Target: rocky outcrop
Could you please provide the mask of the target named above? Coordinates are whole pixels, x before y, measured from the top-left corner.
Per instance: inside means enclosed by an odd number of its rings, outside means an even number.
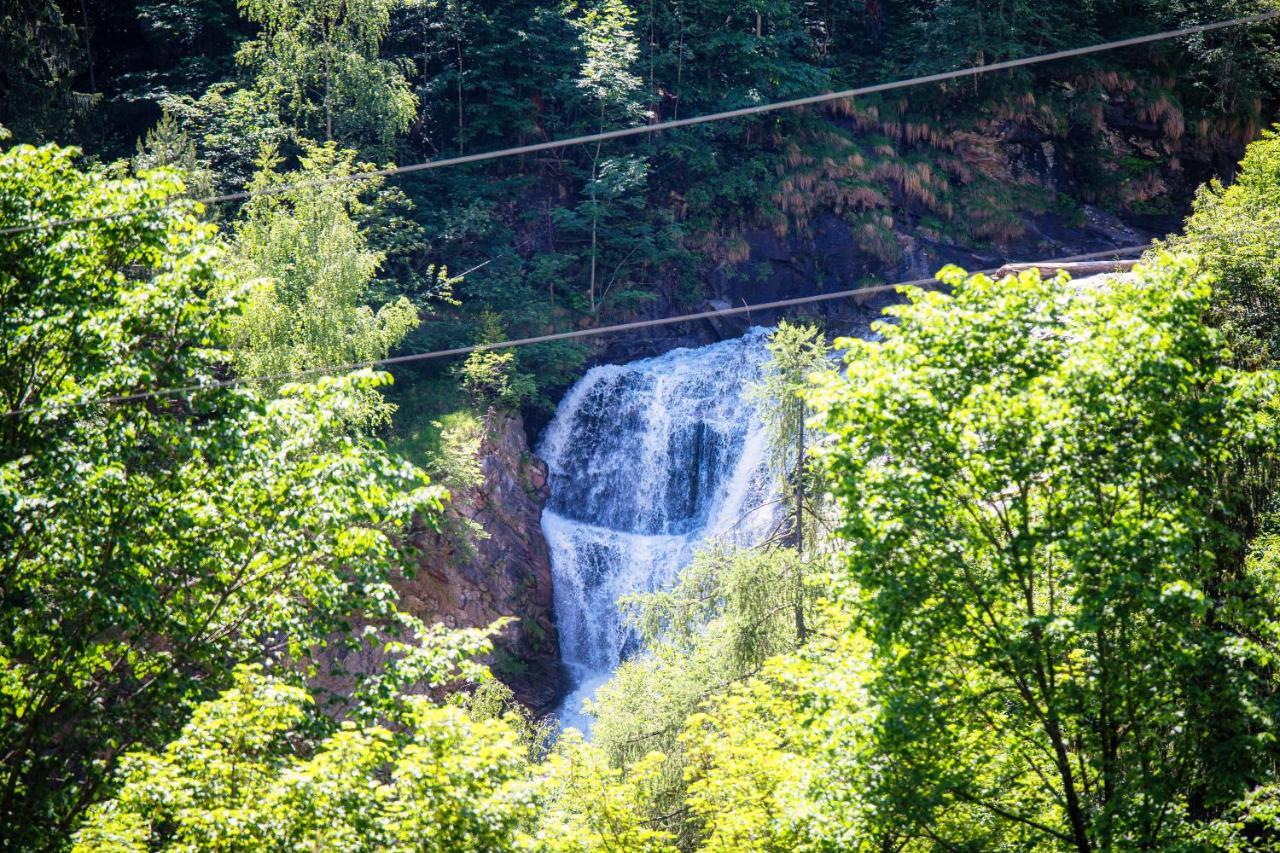
[[[492,670],[525,704],[536,711],[550,710],[563,693],[557,632],[554,620],[550,555],[540,527],[541,511],[549,495],[545,465],[530,452],[521,418],[490,413],[479,451],[482,476],[478,485],[455,494],[439,532],[420,525],[411,536],[420,553],[418,572],[396,582],[402,608],[429,623],[441,622],[450,627],[484,627],[505,616],[516,620],[495,637]]]
[[[408,535],[418,555],[416,572],[392,577],[400,608],[430,625],[439,623],[451,628],[484,628],[507,616],[513,620],[493,638],[494,651],[487,663],[498,678],[511,687],[518,699],[537,714],[551,711],[565,692],[554,615],[549,551],[541,530],[541,511],[549,496],[546,465],[531,454],[521,418],[490,414],[477,453],[481,474],[474,486],[455,491],[437,530],[418,521]],[[386,642],[394,636],[381,630],[364,636],[365,621],[356,619],[354,635],[363,637],[352,646],[349,635],[335,635],[329,644],[311,651],[308,684],[320,699],[321,707],[338,716],[346,712],[361,678],[381,671],[387,660]],[[438,692],[423,684],[412,689],[430,694]]]

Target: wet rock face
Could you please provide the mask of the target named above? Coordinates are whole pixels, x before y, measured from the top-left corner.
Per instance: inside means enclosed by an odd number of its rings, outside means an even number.
[[[540,526],[543,507],[549,496],[546,465],[530,453],[521,418],[491,414],[480,452],[483,481],[478,487],[454,495],[439,533],[422,526],[414,529],[411,541],[419,548],[418,569],[413,577],[396,580],[402,608],[428,623],[441,622],[450,627],[484,627],[505,616],[516,619],[494,639],[495,651],[490,663],[495,675],[513,689],[519,699],[537,712],[551,709],[563,693],[558,637],[554,619],[550,557]]]

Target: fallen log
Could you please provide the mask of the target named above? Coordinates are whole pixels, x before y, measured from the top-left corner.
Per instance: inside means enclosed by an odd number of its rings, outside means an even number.
[[[1100,275],[1130,272],[1138,260],[1116,260],[1067,263],[1017,263],[1007,264],[996,271],[996,277],[1003,277],[1007,275],[1014,275],[1033,269],[1039,270],[1042,277],[1056,276],[1058,272],[1065,271],[1073,278],[1083,278]]]

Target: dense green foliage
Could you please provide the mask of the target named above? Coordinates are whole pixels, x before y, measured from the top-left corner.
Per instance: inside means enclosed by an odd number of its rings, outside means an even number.
[[[1271,0],[1007,2],[920,0],[826,5],[776,0],[747,9],[715,0],[471,3],[310,0],[130,0],[126,2],[23,0],[22,11],[0,23],[0,40],[16,45],[0,116],[25,141],[76,138],[105,158],[128,155],[165,111],[181,123],[219,191],[243,189],[263,148],[277,145],[291,169],[308,139],[334,142],[366,159],[406,162],[741,106],[1176,27],[1271,8]],[[903,258],[902,233],[914,231],[978,248],[1023,236],[1028,218],[1090,202],[1136,211],[1175,211],[1182,163],[1198,178],[1249,139],[1271,113],[1280,73],[1272,28],[1246,28],[1166,44],[812,111],[789,113],[416,176],[401,184],[416,204],[411,218],[431,235],[414,244],[397,276],[409,296],[409,270],[479,268],[460,285],[461,305],[412,335],[413,346],[470,343],[483,336],[483,311],[499,311],[514,336],[577,320],[688,304],[702,296],[704,272],[725,265],[747,277],[769,265],[748,255],[743,228],[767,229],[802,243],[835,221],[848,230],[868,275],[893,270]],[[1053,189],[999,163],[998,146],[1009,138],[1057,145],[1065,182]],[[520,367],[551,388],[572,378],[539,369],[555,360],[532,356]],[[372,250],[395,253],[393,231],[375,236]]]
[[[180,187],[171,176],[134,180],[78,169],[71,150],[18,146],[0,154],[0,221],[16,224],[41,216],[73,217],[90,211],[123,216],[67,230],[35,231],[0,238],[0,298],[4,305],[0,373],[5,414],[0,426],[0,631],[4,678],[0,686],[0,818],[10,845],[33,845],[43,831],[68,831],[120,754],[136,745],[160,746],[184,717],[189,703],[228,681],[231,661],[296,658],[310,644],[322,643],[358,613],[390,617],[394,600],[387,582],[398,552],[388,533],[413,510],[438,511],[443,493],[413,467],[349,436],[343,424],[362,392],[379,384],[373,375],[286,389],[270,404],[248,391],[213,387],[223,360],[218,348],[237,310],[209,226],[161,204]],[[205,385],[210,390],[127,403],[79,403],[166,387]]]
[[[687,721],[707,699],[758,673],[768,659],[795,649],[802,642],[801,627],[813,618],[815,599],[811,584],[815,564],[802,562],[794,550],[780,548],[731,552],[713,550],[701,553],[672,590],[637,597],[627,603],[646,653],[624,663],[587,708],[596,718],[592,731],[593,741],[612,764],[630,771],[660,753],[663,760],[651,768],[654,773],[643,813],[654,825],[669,827],[686,845],[696,837],[696,824],[683,819],[689,761],[680,738]]]
[[[432,527],[461,552],[484,531],[466,518],[440,523],[447,494],[482,482],[478,451],[489,411],[545,411],[588,356],[579,343],[484,351],[414,373],[391,398],[385,374],[325,370],[410,349],[482,344],[701,302],[706,281],[767,279],[761,241],[813,256],[812,286],[828,286],[818,234],[843,229],[866,276],[907,268],[916,236],[955,252],[1002,254],[1036,222],[1073,223],[1083,202],[1130,214],[1177,213],[1180,192],[1219,171],[1273,114],[1280,76],[1273,26],[1240,29],[939,87],[383,181],[377,167],[674,118],[1274,9],[1274,0],[918,0],[837,4],[703,0],[473,3],[468,0],[19,0],[0,12],[0,119],[22,142],[79,142],[88,150],[6,143],[0,154],[0,228],[71,220],[0,237],[0,846],[6,849],[973,850],[1275,849],[1280,842],[1280,507],[1277,502],[1280,221],[1280,137],[1266,134],[1250,148],[1233,185],[1212,182],[1198,193],[1186,231],[1129,277],[1084,285],[1029,273],[997,280],[944,269],[943,294],[912,289],[871,341],[845,341],[838,371],[816,326],[780,324],[754,400],[769,431],[786,521],[759,549],[706,548],[672,588],[624,601],[641,646],[593,700],[594,742],[555,733],[474,662],[491,649],[485,630],[430,629],[398,610],[393,583],[417,567],[406,526]],[[255,198],[203,208],[190,199],[248,188]],[[380,441],[397,402],[393,447]]]
[[[829,624],[837,633],[834,639],[819,637],[794,654],[769,659],[759,675],[716,697],[703,712],[691,716],[681,740],[690,764],[688,805],[701,830],[700,849],[715,851],[753,849],[781,853],[785,851],[866,850],[904,849],[903,838],[892,823],[876,823],[874,807],[866,796],[880,765],[871,749],[872,706],[865,695],[869,656],[864,638],[839,628],[837,619]]]
[[[921,826],[945,845],[1005,846],[1069,844],[1075,849],[1166,848],[1275,771],[1274,649],[1268,637],[1276,616],[1266,579],[1246,572],[1234,531],[1221,518],[1221,506],[1248,506],[1242,469],[1273,470],[1276,464],[1275,379],[1271,374],[1238,374],[1224,367],[1221,336],[1201,323],[1212,290],[1190,262],[1161,258],[1131,281],[1079,288],[1028,273],[1001,281],[946,271],[954,296],[914,294],[877,345],[849,341],[848,373],[820,395],[837,438],[829,459],[843,515],[857,611],[880,659],[870,690],[879,710],[875,748],[886,764],[874,791],[879,810],[905,828]]]
[[[1172,245],[1195,253],[1216,278],[1220,298],[1209,307],[1214,321],[1226,335],[1238,363],[1251,368],[1270,367],[1280,361],[1280,271],[1274,261],[1280,253],[1280,209],[1275,202],[1280,193],[1280,136],[1268,130],[1259,141],[1251,145],[1240,167],[1236,181],[1229,188],[1215,180],[1198,192],[1193,215],[1188,219],[1184,236],[1172,240]]]
[[[75,850],[311,849],[444,851],[508,848],[532,805],[530,786],[522,783],[523,750],[511,729],[497,721],[474,721],[461,710],[437,706],[425,697],[403,698],[402,728],[347,723],[318,742],[305,758],[297,755],[297,743],[305,740],[312,699],[302,690],[264,676],[253,668],[240,668],[233,689],[199,707],[180,735],[159,754],[132,754],[121,764],[121,789],[113,800],[95,809],[77,835]]]
[[[397,63],[379,58],[379,45],[389,29],[395,0],[367,0],[353,3],[342,0],[236,0],[246,19],[262,26],[258,36],[241,46],[236,61],[254,71],[256,93],[302,136],[340,143],[373,153],[391,151],[396,135],[408,129],[418,105]]]
[[[362,363],[384,358],[419,322],[417,308],[403,295],[375,310],[367,302],[384,255],[369,248],[367,235],[357,219],[366,211],[359,195],[368,187],[350,183],[307,184],[352,174],[351,154],[339,155],[332,146],[309,148],[297,177],[283,178],[267,167],[251,186],[256,189],[280,189],[284,191],[251,199],[236,227],[232,267],[248,285],[242,310],[231,323],[232,362],[240,375],[270,377],[303,370]],[[375,422],[387,416],[385,403],[374,393],[361,420]],[[289,181],[302,181],[296,189]]]
[[[83,395],[164,381],[163,369],[211,370],[221,357],[211,345],[235,317],[203,224],[159,207],[165,179],[105,181],[76,170],[67,151],[15,147],[4,158],[13,176],[44,162],[44,192],[152,212],[51,245],[41,232],[11,238],[6,292],[60,311],[27,311],[20,339],[58,342],[14,357],[74,362],[80,383],[14,384],[6,399],[38,406],[8,423],[37,454],[10,452],[5,482],[22,548],[11,555],[18,596],[7,597],[9,733],[57,731],[25,725],[39,706],[84,741],[10,742],[11,814],[39,803],[49,817],[24,824],[32,842],[55,839],[77,825],[83,849],[306,845],[379,849],[420,846],[520,849],[1120,849],[1193,843],[1254,850],[1274,831],[1277,566],[1270,501],[1277,448],[1275,376],[1234,368],[1225,335],[1204,322],[1213,290],[1197,259],[1157,255],[1133,278],[1083,286],[1030,273],[998,280],[944,271],[952,295],[914,291],[873,342],[845,341],[846,363],[807,395],[822,411],[822,451],[843,524],[834,567],[786,549],[704,553],[674,589],[630,602],[645,647],[595,699],[596,746],[565,736],[549,754],[545,731],[483,684],[469,699],[442,705],[413,688],[452,689],[475,669],[455,667],[484,648],[479,636],[433,632],[393,648],[387,671],[358,688],[340,719],[316,713],[293,668],[270,673],[235,661],[276,661],[340,633],[344,614],[390,612],[384,579],[394,557],[385,526],[414,503],[395,493],[422,480],[347,431],[348,382],[284,390],[268,405],[246,392],[212,388],[169,404],[72,406]],[[789,326],[774,336],[772,382],[825,359],[811,331]],[[62,548],[105,527],[128,551]],[[188,713],[188,703],[221,681],[228,692]],[[144,321],[179,336],[164,346],[138,327]],[[795,382],[785,381],[772,405],[794,406]],[[92,269],[98,291],[72,288]],[[276,586],[265,598],[253,583],[269,575]],[[790,438],[776,444],[781,460],[796,455]]]

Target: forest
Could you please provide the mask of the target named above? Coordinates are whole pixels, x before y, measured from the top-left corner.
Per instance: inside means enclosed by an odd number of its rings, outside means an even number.
[[[1280,851],[1280,4],[1273,0],[507,0],[5,0],[0,18],[0,850],[831,851]],[[575,145],[565,140],[1251,17],[1261,18],[1122,48],[807,106]],[[1074,278],[1059,259],[1106,258],[1107,275]],[[748,535],[711,528],[739,510],[765,520]],[[540,150],[436,168],[431,163],[554,141]],[[927,279],[870,299],[844,291]],[[747,312],[754,304],[813,298],[797,308]]]

